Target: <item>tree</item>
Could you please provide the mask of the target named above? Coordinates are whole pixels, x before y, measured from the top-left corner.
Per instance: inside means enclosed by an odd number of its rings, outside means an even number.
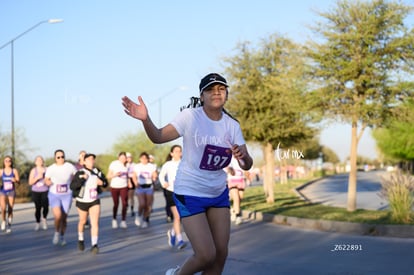
[[[330,12],[317,12],[324,20],[317,23],[312,27],[320,42],[310,41],[308,45],[308,55],[311,59],[316,88],[313,94],[320,100],[320,104],[328,118],[336,119],[351,124],[350,173],[348,187],[348,200],[347,207],[348,211],[354,211],[356,207],[356,191],[357,153],[358,143],[366,128],[380,126],[398,100],[410,94],[414,85],[408,81],[404,81],[405,76],[413,71],[414,43],[413,29],[408,30],[404,23],[404,18],[411,12],[412,8],[399,3],[389,2],[381,0],[364,2],[356,1],[338,1],[336,6]]]
[[[231,83],[228,106],[229,110],[240,122],[246,140],[261,144],[265,161],[264,189],[267,202],[274,202],[273,186],[274,182],[275,160],[274,150],[279,145],[286,148],[314,135],[314,130],[306,125],[310,119],[305,93],[306,89],[305,70],[303,55],[300,47],[289,40],[279,35],[273,35],[267,39],[263,39],[256,51],[247,41],[237,46],[235,55],[226,59],[225,62],[229,65],[226,70],[228,76]]]
[[[335,152],[335,151],[328,147],[324,146],[323,145],[322,150],[323,162],[329,162],[335,164],[339,163],[340,161],[339,157],[338,156]]]
[[[413,162],[414,158],[414,101],[410,99],[403,104],[396,107],[392,115],[382,127],[374,130],[372,134],[377,143],[377,146],[383,154],[387,157],[402,161]]]
[[[303,159],[308,160],[314,160],[318,158],[319,158],[323,146],[320,145],[319,140],[316,136],[315,137],[301,141],[296,147],[300,148],[303,152]]]
[[[15,157],[14,162],[17,167],[24,164],[27,160],[27,158],[26,153],[30,151],[32,149],[28,147],[28,141],[25,135],[25,133],[22,129],[18,128],[15,132],[15,142],[16,146]],[[0,158],[2,159],[7,155],[11,155],[11,134],[6,132],[2,132],[0,128]]]

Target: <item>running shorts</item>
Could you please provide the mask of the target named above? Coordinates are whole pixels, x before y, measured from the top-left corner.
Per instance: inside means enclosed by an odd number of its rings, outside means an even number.
[[[181,218],[192,216],[200,213],[204,213],[210,208],[230,208],[229,191],[227,187],[220,196],[213,198],[198,197],[196,196],[174,194],[174,199],[176,206]]]

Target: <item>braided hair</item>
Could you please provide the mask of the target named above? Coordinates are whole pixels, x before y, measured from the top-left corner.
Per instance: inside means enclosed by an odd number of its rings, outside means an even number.
[[[196,97],[194,96],[190,98],[190,103],[188,105],[180,107],[180,111],[184,110],[185,109],[191,108],[195,108],[202,107],[203,106],[203,102],[201,101],[200,97]],[[225,109],[223,107],[223,112],[229,116],[229,117],[233,119],[237,122],[239,123],[240,122]]]

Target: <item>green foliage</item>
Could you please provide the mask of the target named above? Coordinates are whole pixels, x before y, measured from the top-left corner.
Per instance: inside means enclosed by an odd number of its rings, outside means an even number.
[[[15,131],[15,153],[14,162],[16,167],[18,167],[26,162],[27,158],[26,153],[30,152],[31,148],[28,148],[28,141],[23,130],[18,127]],[[1,160],[7,155],[11,156],[11,133],[3,132],[0,127],[0,154]]]
[[[400,160],[414,160],[414,105],[413,100],[409,99],[402,104],[395,108],[393,113],[394,115],[387,120],[383,127],[375,129],[373,132],[373,136],[377,143],[377,146],[381,151],[386,156]]]
[[[338,156],[331,148],[324,146],[322,147],[323,161],[324,162],[334,163],[335,164],[340,162],[340,160]]]
[[[318,158],[320,154],[322,147],[319,142],[319,140],[315,137],[308,139],[299,142],[296,146],[296,147],[300,148],[303,153],[304,157],[304,159],[309,160],[314,160]]]
[[[288,39],[278,35],[274,35],[264,40],[257,48],[251,47],[249,42],[245,42],[238,45],[235,55],[224,60],[229,65],[226,71],[231,83],[231,89],[229,95],[229,101],[226,107],[240,121],[246,140],[263,144],[270,143],[274,148],[280,143],[282,147],[287,148],[302,140],[312,137],[316,131],[307,125],[311,121],[309,105],[307,101],[305,72],[306,68],[301,48]]]
[[[381,192],[382,196],[388,200],[390,207],[391,212],[391,216],[394,221],[398,223],[408,223],[412,222],[414,217],[413,213],[414,199],[414,179],[411,175],[400,172],[396,172],[388,176],[390,177],[383,177],[381,182],[382,188]]]
[[[322,37],[322,43],[309,42],[308,53],[313,63],[313,78],[318,81],[314,94],[318,99],[327,116],[345,121],[369,126],[382,124],[385,118],[390,112],[397,99],[412,93],[413,83],[401,80],[399,76],[405,72],[410,74],[413,70],[414,44],[414,34],[404,26],[404,19],[412,9],[399,3],[388,2],[380,0],[366,2],[352,1],[338,1],[336,7],[333,11],[319,14],[325,21],[318,22],[313,29],[318,37]]]

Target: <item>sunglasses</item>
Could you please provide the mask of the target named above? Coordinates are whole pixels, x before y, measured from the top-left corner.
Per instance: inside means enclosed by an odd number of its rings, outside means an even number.
[[[57,156],[56,159],[65,159],[65,156]]]

